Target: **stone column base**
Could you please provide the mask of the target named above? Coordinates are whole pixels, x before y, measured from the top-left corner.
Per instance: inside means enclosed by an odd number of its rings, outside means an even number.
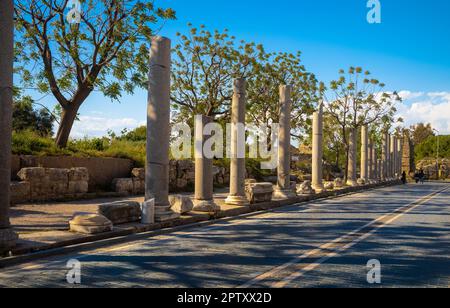
[[[275,189],[274,193],[273,194],[273,199],[277,200],[286,199],[296,198],[297,197],[297,193],[295,191],[291,190],[287,190]]]
[[[9,229],[0,229],[0,256],[9,252],[10,250],[14,248],[18,239],[18,235],[14,232],[12,228],[7,228]]]
[[[170,205],[168,206],[155,206],[155,222],[163,222],[171,220],[178,219],[180,216],[180,214],[174,212],[170,209]]]
[[[352,187],[354,187],[359,186],[356,180],[347,180],[347,181],[346,185]]]
[[[227,205],[244,206],[250,205],[250,203],[247,198],[246,196],[228,196],[228,197],[225,201],[225,202]]]
[[[221,208],[212,200],[194,200],[194,207],[193,211],[210,213],[214,213],[219,212]]]
[[[321,185],[316,185],[312,184],[312,186],[313,190],[317,193],[321,193],[326,191],[326,190],[323,184]]]

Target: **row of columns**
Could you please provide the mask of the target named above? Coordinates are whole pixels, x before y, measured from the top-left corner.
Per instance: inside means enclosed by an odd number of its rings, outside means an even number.
[[[160,222],[177,218],[179,215],[170,210],[169,193],[170,90],[171,66],[171,40],[161,37],[154,37],[151,45],[147,113],[147,151],[145,200],[155,199],[155,221]],[[241,139],[237,127],[245,123],[246,84],[244,79],[234,80],[232,108],[232,118],[230,178],[230,191],[226,203],[234,205],[249,205],[245,191],[245,159],[238,155]],[[386,180],[394,177],[400,165],[397,160],[400,142],[386,133],[384,136],[381,160],[377,159],[376,151],[372,141],[368,141],[368,130],[365,125],[361,131],[361,178],[366,181],[377,179]],[[290,119],[292,103],[291,98],[292,86],[282,85],[280,89],[280,112],[278,158],[278,180],[274,198],[289,198],[297,196],[295,190],[292,186],[290,173],[291,159],[291,128]],[[194,209],[199,211],[214,212],[220,208],[213,201],[213,160],[203,156],[203,145],[210,136],[205,136],[203,128],[213,120],[206,116],[202,116],[196,121],[195,134],[196,159],[195,164],[195,188]],[[0,57],[3,70],[0,81],[0,109],[1,131],[5,136],[0,146],[0,183],[4,187],[9,187],[10,175],[9,157],[11,143],[9,139],[11,134],[12,78],[12,52],[5,52],[9,48],[4,48]],[[324,189],[323,180],[323,106],[321,103],[313,116],[312,186],[318,193]],[[6,247],[2,242],[6,233],[14,239],[9,224],[9,194],[0,195],[0,247]],[[356,165],[357,129],[351,129],[349,142],[348,185],[357,186]],[[8,5],[1,8],[1,20],[13,21],[8,16],[12,8],[12,1],[5,1]],[[1,35],[0,46],[12,46],[12,32],[11,35]]]
[[[169,196],[169,162],[170,110],[170,83],[171,43],[169,39],[161,37],[155,37],[152,41],[150,60],[148,107],[147,116],[147,152],[146,175],[146,200],[155,199],[155,221],[159,222],[177,218],[177,214],[170,211]],[[230,191],[226,204],[243,206],[249,204],[245,192],[245,160],[239,152],[242,148],[242,137],[238,130],[239,126],[245,125],[246,83],[244,79],[235,79],[233,86],[233,94],[231,118],[231,141],[230,182]],[[211,136],[204,135],[204,127],[213,120],[206,116],[201,116],[196,120],[195,133],[195,186],[194,210],[208,212],[216,212],[219,208],[213,201],[213,161],[203,155],[203,145]],[[277,187],[274,193],[274,198],[290,198],[296,195],[295,190],[291,186],[290,169],[291,155],[290,151],[291,137],[290,116],[292,103],[291,98],[291,86],[283,85],[280,89],[280,111],[278,161],[278,180]]]
[[[372,181],[385,181],[395,179],[401,176],[402,153],[403,143],[401,139],[387,133],[383,134],[381,154],[381,159],[378,158],[377,151],[373,141],[368,139],[368,126],[362,126],[361,131],[361,152],[360,171],[361,175],[360,179],[365,183],[369,183]],[[322,160],[323,152],[322,145],[323,139],[322,106],[320,105],[317,112],[313,115],[313,137],[312,160],[312,180],[313,188],[317,190],[323,190],[322,169]],[[356,160],[357,129],[351,129],[349,133],[349,148],[348,171],[347,186],[357,186],[358,184],[356,165],[357,166]]]

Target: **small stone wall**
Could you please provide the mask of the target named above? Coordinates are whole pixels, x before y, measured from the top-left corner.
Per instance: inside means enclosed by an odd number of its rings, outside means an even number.
[[[176,160],[170,161],[169,182],[169,187],[171,192],[188,192],[193,191],[195,184],[195,165],[193,161],[188,160],[174,161]],[[130,178],[118,178],[113,180],[112,187],[112,191],[120,193],[127,193],[130,195],[140,195],[145,193],[145,169],[141,168],[137,168],[132,170]],[[225,186],[229,184],[230,178],[229,168],[213,166],[214,184],[217,186]]]
[[[89,174],[87,168],[58,169],[54,168],[44,168],[39,167],[35,168],[23,168],[18,172],[18,176],[21,182],[11,182],[11,203],[14,204],[26,202],[34,202],[65,199],[75,199],[83,197],[88,192],[89,184]]]
[[[11,180],[16,181],[20,180],[17,175],[20,170],[24,168],[30,168],[37,167],[63,169],[80,168],[86,168],[89,173],[89,187],[91,192],[104,191],[108,191],[114,178],[129,177],[130,173],[134,166],[134,162],[128,159],[93,157],[52,156],[48,156],[12,155]]]

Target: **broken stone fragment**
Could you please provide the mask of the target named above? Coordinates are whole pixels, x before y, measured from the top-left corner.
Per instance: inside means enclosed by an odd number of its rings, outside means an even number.
[[[120,193],[126,193],[132,196],[134,187],[133,186],[133,180],[130,178],[118,178],[113,180],[112,185],[113,191]]]
[[[304,181],[300,186],[297,192],[298,194],[309,195],[315,194],[315,190],[312,187],[311,181]]]
[[[118,201],[120,202],[107,203],[99,205],[98,210],[98,214],[102,215],[111,221],[114,225],[127,223],[136,222],[140,221],[141,217],[141,208],[140,203],[132,201]]]
[[[132,177],[135,178],[142,180],[145,180],[145,169],[143,168],[134,168],[132,171]]]
[[[344,185],[344,181],[340,178],[336,178],[334,181],[334,187],[337,188],[342,188]]]
[[[274,191],[272,183],[257,183],[256,181],[252,180],[253,181],[248,181],[247,180],[245,189],[247,198],[250,202],[252,204],[259,203],[268,202],[272,201],[272,197]]]
[[[170,209],[174,212],[177,213],[182,214],[186,214],[192,211],[194,207],[194,205],[190,197],[180,195],[177,195],[173,196],[169,196],[169,201],[171,205]]]
[[[327,190],[333,190],[335,186],[334,183],[335,182],[325,182],[324,185],[324,189]]]
[[[100,233],[109,232],[113,230],[113,226],[112,222],[105,217],[101,215],[97,214],[80,214],[75,216],[72,220],[69,221],[70,229],[71,232],[86,234],[96,234]]]

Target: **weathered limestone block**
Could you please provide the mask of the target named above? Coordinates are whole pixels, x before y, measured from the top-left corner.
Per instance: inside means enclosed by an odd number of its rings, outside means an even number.
[[[98,214],[102,215],[110,220],[114,224],[122,224],[127,223],[136,222],[140,221],[142,212],[141,211],[141,206],[138,202],[128,201],[120,201],[118,202],[101,204],[98,208]]]
[[[357,184],[360,186],[362,186],[366,185],[366,181],[363,179],[361,178],[357,180]]]
[[[45,173],[45,168],[37,167],[35,168],[25,168],[21,169],[18,173],[19,178],[23,181],[33,182],[34,181],[41,181],[45,178],[46,172]]]
[[[79,181],[83,181],[88,182],[89,180],[89,173],[87,168],[79,167],[77,168],[73,168],[69,170],[69,181],[75,181],[73,182]]]
[[[186,214],[192,211],[194,207],[194,205],[190,197],[179,195],[175,195],[177,196],[169,196],[169,201],[171,205],[170,209],[174,212],[177,213],[182,214]]]
[[[130,178],[117,178],[119,179],[114,179],[112,184],[113,190],[114,191],[120,193],[124,193],[133,194],[133,180]]]
[[[176,183],[177,189],[179,189],[180,190],[184,188],[188,185],[188,181],[185,179],[177,179]]]
[[[66,185],[68,181],[69,171],[68,169],[62,169],[50,168],[46,168],[45,171],[45,180],[51,182],[57,182],[66,183]]]
[[[31,186],[29,182],[24,181],[22,182],[11,182],[10,188],[11,194],[11,202],[12,204],[16,204],[29,201],[31,198]]]
[[[72,232],[87,234],[96,234],[100,233],[109,232],[113,230],[113,226],[112,222],[105,217],[101,215],[95,214],[79,214],[81,215],[76,215],[73,219],[69,221],[70,229],[71,233]]]
[[[324,185],[324,189],[327,190],[334,190],[334,182],[325,182]]]
[[[251,204],[259,203],[268,202],[272,201],[273,191],[274,193],[273,184],[271,183],[258,183],[254,180],[246,180],[245,190],[247,199],[248,199]]]
[[[50,199],[60,198],[63,197],[68,194],[68,184],[67,180],[63,181],[49,181],[45,183],[43,188],[45,189],[47,198]],[[81,183],[86,183],[86,187],[87,186],[87,182],[83,182]]]
[[[191,169],[192,163],[190,160],[180,160],[175,162],[178,168],[178,171],[182,172],[182,171],[186,170]]]
[[[142,180],[145,180],[145,169],[143,168],[134,168],[132,171],[132,177],[135,178]]]
[[[315,194],[315,190],[312,187],[311,181],[304,181],[300,186],[300,187],[297,192],[298,194],[309,195]]]
[[[188,182],[194,183],[195,181],[195,173],[192,169],[192,171],[187,171],[185,174],[185,178],[187,181]]]
[[[145,179],[136,178],[132,178],[133,186],[133,195],[141,195],[145,193]]]
[[[80,194],[87,193],[89,190],[89,186],[87,181],[69,181],[68,184],[67,192],[70,194]]]
[[[344,181],[340,178],[336,178],[334,181],[334,187],[337,188],[342,188],[344,185]]]

